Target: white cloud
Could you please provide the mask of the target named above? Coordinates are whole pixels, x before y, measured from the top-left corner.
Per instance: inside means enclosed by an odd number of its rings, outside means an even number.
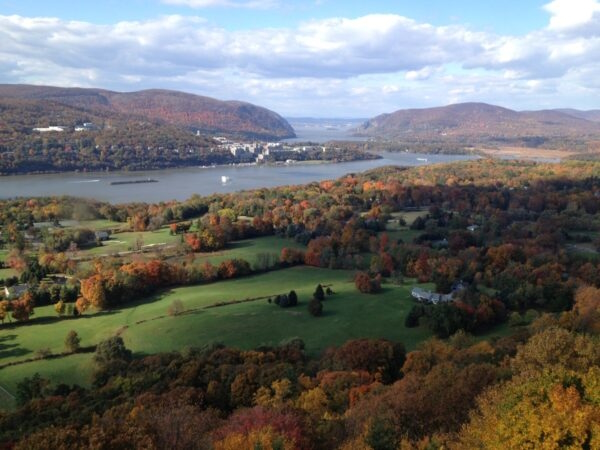
[[[580,27],[589,23],[596,18],[600,12],[600,3],[596,0],[555,0],[543,6],[551,15],[550,22],[548,28],[551,30],[562,31]]]
[[[427,66],[419,70],[415,70],[407,71],[405,75],[406,80],[413,81],[419,81],[428,80],[434,74],[434,70],[431,66]]]
[[[264,105],[287,115],[332,114],[366,116],[403,107],[431,106],[452,101],[484,101],[518,107],[532,101],[584,107],[600,97],[600,66],[600,29],[594,30],[598,17],[597,1],[577,0],[586,12],[569,16],[569,8],[564,0],[556,0],[544,7],[550,13],[549,26],[522,36],[498,35],[474,31],[462,26],[435,26],[392,14],[374,14],[356,18],[334,18],[304,22],[293,28],[271,28],[231,31],[217,27],[198,17],[168,16],[146,21],[130,21],[104,25],[47,18],[0,16],[0,82],[92,86],[123,90],[159,87],[185,90],[219,98],[240,99]],[[274,1],[168,0],[194,6],[270,6]]]

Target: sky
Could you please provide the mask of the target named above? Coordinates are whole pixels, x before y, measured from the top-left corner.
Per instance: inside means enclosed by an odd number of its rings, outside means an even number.
[[[485,102],[523,111],[554,108],[600,109],[600,0],[429,0],[361,0],[112,0],[92,1],[0,0],[0,82],[76,87],[95,87],[124,92],[155,88],[172,89],[227,100],[241,100],[264,106],[286,117],[327,117],[366,118],[407,108],[423,108],[470,101]]]

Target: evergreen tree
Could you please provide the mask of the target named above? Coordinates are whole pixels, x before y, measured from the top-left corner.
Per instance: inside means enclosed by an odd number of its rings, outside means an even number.
[[[325,299],[325,294],[323,288],[321,284],[318,284],[315,291],[313,295],[315,299],[316,299],[321,302]]]
[[[317,299],[318,298],[313,298],[308,304],[308,308],[309,312],[312,316],[317,317],[322,315],[323,307],[322,302]]]

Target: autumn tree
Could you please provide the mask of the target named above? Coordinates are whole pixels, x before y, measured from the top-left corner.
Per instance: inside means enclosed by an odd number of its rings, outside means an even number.
[[[3,324],[5,322],[4,321],[10,309],[10,302],[7,300],[3,300],[1,301],[0,302],[0,319]]]
[[[100,310],[106,308],[106,291],[105,282],[103,278],[99,273],[88,278],[81,280],[81,295],[89,304],[95,308]]]
[[[33,295],[29,291],[22,295],[20,299],[11,301],[10,304],[10,309],[12,312],[12,316],[15,320],[20,321],[27,321],[34,312],[34,306]]]
[[[577,330],[590,332],[596,334],[600,334],[600,289],[592,286],[585,286],[577,289],[575,296],[575,301],[573,309],[574,319],[574,325]]]
[[[55,303],[54,308],[56,313],[60,316],[61,316],[65,313],[66,307],[65,302],[61,300],[59,300],[59,301]]]
[[[363,293],[378,293],[381,289],[381,278],[379,274],[375,278],[371,278],[368,273],[360,271],[356,274],[354,279],[356,288]]]
[[[534,376],[530,374],[519,376],[488,391],[478,399],[477,408],[471,415],[471,420],[462,430],[454,448],[475,448],[486,449],[509,448],[600,448],[600,433],[598,427],[598,419],[600,412],[598,389],[600,382],[600,369],[595,366],[582,373],[573,372],[561,368],[541,372]]]
[[[76,310],[78,314],[83,314],[90,306],[90,302],[86,299],[83,297],[78,297],[75,303],[75,310]]]
[[[69,331],[65,339],[65,346],[68,352],[73,353],[77,352],[77,351],[80,347],[81,338],[79,336],[76,331],[72,330],[70,331]]]

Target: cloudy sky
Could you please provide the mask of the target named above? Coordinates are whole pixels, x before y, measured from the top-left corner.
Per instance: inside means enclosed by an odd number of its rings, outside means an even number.
[[[466,101],[482,101],[520,110],[565,107],[600,110],[600,0],[451,0],[410,1],[358,0],[111,0],[93,1],[0,0],[0,83],[25,83],[65,86],[98,87],[120,91],[160,88],[175,89],[223,99],[246,100],[272,109],[287,117],[367,117],[404,108],[437,106]]]

